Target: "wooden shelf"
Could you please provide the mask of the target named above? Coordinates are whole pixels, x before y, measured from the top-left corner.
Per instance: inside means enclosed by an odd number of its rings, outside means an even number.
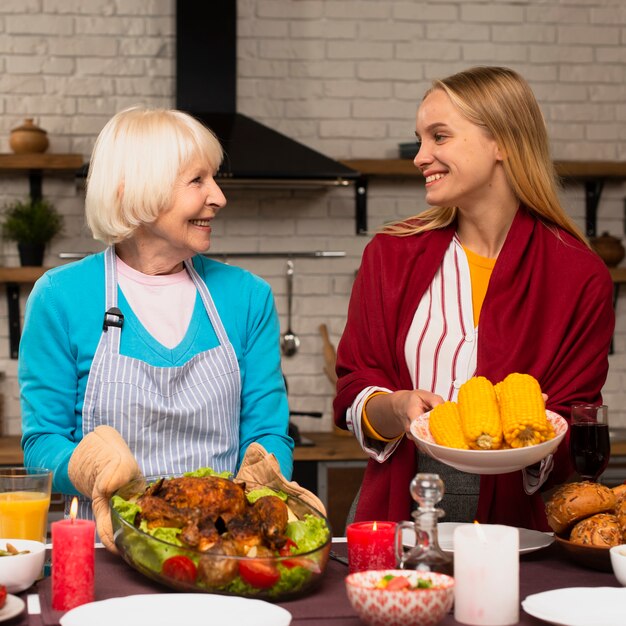
[[[585,232],[588,237],[596,237],[597,210],[605,181],[609,179],[626,180],[626,162],[610,161],[554,161],[557,174],[562,180],[581,180],[585,187]],[[410,178],[423,181],[422,176],[414,165],[412,159],[353,159],[340,161],[345,165],[360,172],[363,178],[373,177]],[[366,212],[362,207],[361,223],[365,225],[367,221]],[[361,230],[365,231],[367,227],[363,226]]]
[[[18,267],[0,267],[0,283],[20,283],[22,284],[33,283],[45,273],[50,268],[30,266]]]
[[[33,200],[42,198],[43,171],[53,171],[57,173],[70,172],[77,173],[83,165],[83,157],[79,154],[48,154],[44,153],[22,154],[0,154],[0,172],[28,171],[30,195]]]
[[[626,284],[626,267],[617,267],[615,268],[609,268],[609,271],[614,284]]]
[[[0,154],[0,170],[29,170],[33,169],[38,170],[77,170],[83,165],[84,161],[81,154],[54,154],[38,153],[36,154]]]
[[[613,178],[622,179],[626,178],[626,162],[592,161],[588,162],[578,161],[555,161],[554,163],[557,174],[563,178],[574,178],[578,179],[593,178]],[[417,177],[421,179],[421,175],[411,159],[354,159],[340,161],[345,165],[358,171],[367,176],[392,177]]]
[[[22,266],[18,267],[0,267],[0,284],[4,283],[6,287],[9,333],[10,358],[14,359],[18,358],[19,343],[21,334],[20,319],[21,321],[20,306],[20,284],[31,284],[44,274],[48,268],[42,267],[35,267]]]

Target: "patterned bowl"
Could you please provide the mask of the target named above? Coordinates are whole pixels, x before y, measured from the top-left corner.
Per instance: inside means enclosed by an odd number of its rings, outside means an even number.
[[[351,574],[346,579],[346,591],[351,604],[361,619],[371,626],[433,626],[441,621],[452,607],[454,595],[454,579],[444,574],[403,570],[368,570]],[[417,579],[427,579],[433,583],[433,587],[407,590],[392,590],[376,588],[378,581],[386,575],[401,576],[407,577],[413,584],[417,584]]]

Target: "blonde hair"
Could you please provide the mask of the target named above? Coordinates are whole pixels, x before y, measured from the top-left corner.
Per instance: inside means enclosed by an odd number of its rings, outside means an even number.
[[[490,133],[504,154],[503,166],[507,180],[517,198],[538,218],[545,223],[559,226],[588,246],[585,237],[573,221],[566,214],[559,201],[557,179],[550,153],[548,136],[544,119],[530,86],[519,74],[506,67],[474,67],[441,80],[434,80],[431,87],[424,96],[424,100],[433,90],[443,90],[452,102],[468,120]],[[431,207],[419,215],[387,225],[382,232],[403,236],[447,226],[455,220],[457,213],[456,207]]]
[[[86,220],[94,238],[110,245],[129,238],[140,225],[152,222],[171,202],[174,183],[181,171],[197,158],[205,160],[213,170],[218,170],[224,156],[219,141],[211,131],[191,116],[181,111],[132,107],[118,113],[107,123],[98,136],[90,159],[86,196]]]

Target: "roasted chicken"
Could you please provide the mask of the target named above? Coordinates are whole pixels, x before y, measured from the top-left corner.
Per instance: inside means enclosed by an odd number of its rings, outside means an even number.
[[[138,498],[137,503],[142,509],[136,520],[136,525],[145,520],[149,528],[162,527],[181,528],[179,539],[188,546],[207,554],[231,556],[236,555],[245,556],[252,547],[279,550],[286,542],[285,534],[288,518],[288,510],[285,502],[275,495],[262,496],[253,504],[249,504],[245,494],[245,484],[217,477],[181,477],[161,480],[154,483]]]

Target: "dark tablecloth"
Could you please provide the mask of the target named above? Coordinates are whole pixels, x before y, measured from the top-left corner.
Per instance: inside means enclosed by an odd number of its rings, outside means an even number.
[[[613,573],[588,569],[570,561],[555,544],[548,548],[520,557],[520,600],[533,593],[567,587],[597,587],[602,586],[621,587]],[[350,605],[345,592],[344,580],[348,567],[331,559],[321,585],[307,597],[279,604],[291,612],[293,617],[292,626],[358,626],[363,624]],[[96,552],[96,600],[138,594],[171,592],[172,591],[148,579],[123,562],[119,557],[99,548]],[[55,626],[61,614],[51,610],[50,599],[50,578],[38,582],[36,588],[24,592],[23,597],[35,591],[39,594],[42,611],[41,615],[22,615],[6,623],[11,626]],[[528,615],[520,608],[520,625],[537,625],[545,623]],[[346,555],[346,544],[333,544],[333,550],[339,554]],[[447,625],[459,624],[450,613],[440,624]]]

